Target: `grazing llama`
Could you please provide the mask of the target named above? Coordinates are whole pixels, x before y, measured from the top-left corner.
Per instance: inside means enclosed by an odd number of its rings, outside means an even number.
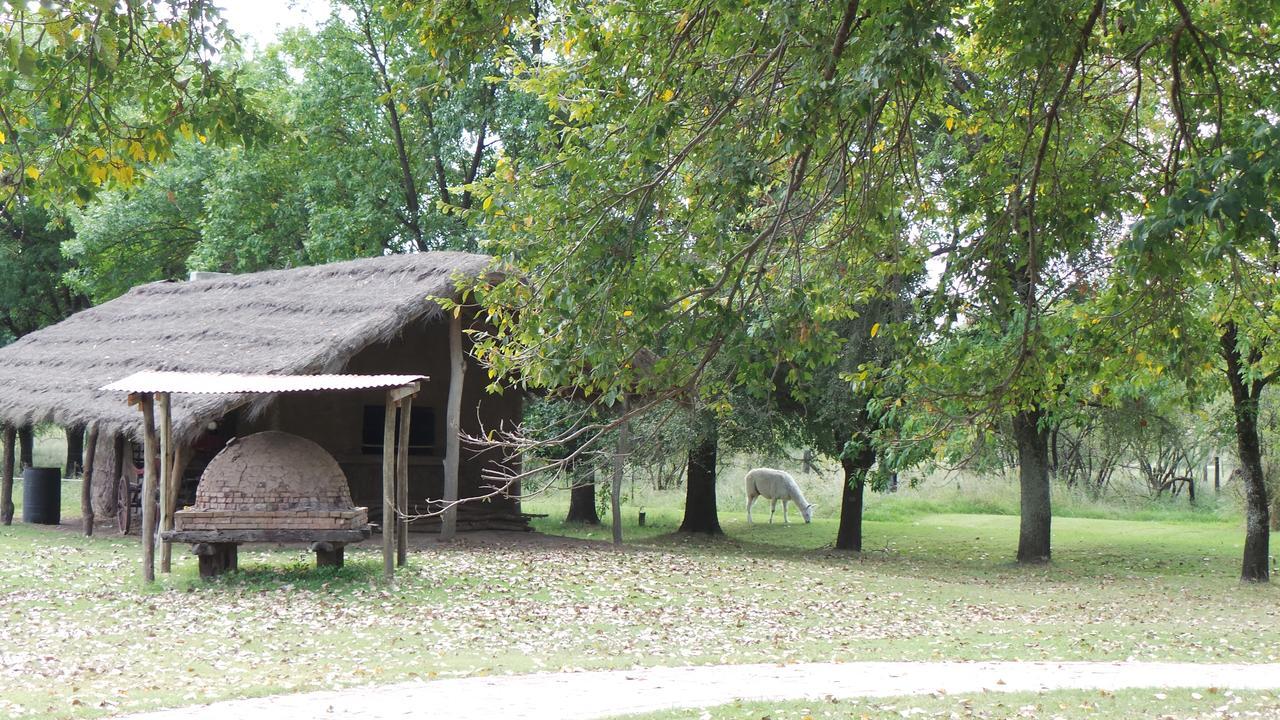
[[[794,502],[797,506],[806,524],[811,522],[813,505],[806,500],[795,479],[789,474],[783,471],[769,468],[757,468],[747,472],[745,478],[747,497],[747,514],[749,524],[753,522],[751,512],[752,506],[757,497],[762,496],[771,500],[770,524],[772,523],[778,500],[782,500],[783,508],[784,524],[789,524],[787,513],[787,502]]]

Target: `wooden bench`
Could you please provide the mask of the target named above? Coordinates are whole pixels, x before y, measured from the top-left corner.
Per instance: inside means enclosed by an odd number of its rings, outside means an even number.
[[[202,578],[209,579],[238,568],[238,546],[243,543],[308,543],[310,550],[316,554],[317,567],[342,567],[344,560],[344,549],[347,544],[361,542],[371,535],[370,526],[355,529],[331,530],[282,529],[201,530],[177,530],[162,532],[162,539],[173,542],[183,542],[192,544],[192,552],[199,557],[199,571]]]

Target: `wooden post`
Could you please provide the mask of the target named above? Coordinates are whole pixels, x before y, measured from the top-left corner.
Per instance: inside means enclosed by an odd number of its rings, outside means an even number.
[[[171,490],[168,496],[170,521],[167,529],[173,529],[174,521],[173,513],[177,511],[178,496],[181,490],[186,467],[190,461],[191,450],[183,445],[175,444],[172,454]]]
[[[1214,487],[1215,495],[1220,493],[1220,456],[1214,456]]]
[[[28,468],[34,466],[33,450],[34,438],[34,433],[33,426],[29,425],[23,425],[18,430],[19,458],[19,468],[24,471]]]
[[[441,540],[450,540],[456,535],[457,509],[456,503],[459,494],[460,444],[460,420],[463,383],[466,366],[462,348],[462,342],[460,308],[455,308],[449,327],[449,342],[451,366],[447,405],[446,454],[444,461],[444,478],[443,499],[448,504],[442,516]]]
[[[385,404],[385,419],[384,423],[382,476],[383,498],[383,512],[382,521],[383,543],[384,579],[389,582],[393,580],[396,545],[396,529],[398,524],[395,505],[395,427],[396,405],[389,392]]]
[[[626,459],[630,451],[629,422],[627,416],[629,412],[629,396],[624,394],[622,400],[622,421],[618,431],[616,451],[611,481],[611,509],[612,537],[614,545],[621,545],[623,541],[623,534],[621,510],[621,488],[624,477],[624,471]]]
[[[14,477],[14,459],[16,439],[16,428],[11,425],[5,425],[3,432],[3,451],[0,460],[3,464],[3,468],[0,468],[0,521],[6,526],[11,525],[15,509],[12,499],[12,493]]]
[[[128,509],[121,511],[121,502],[128,493],[122,486],[127,484],[126,469],[132,470],[132,443],[121,434],[115,434],[114,440],[113,496],[115,501],[117,528],[121,535],[128,535],[127,523],[123,521],[128,519]]]
[[[98,423],[95,421],[90,424],[88,429],[82,474],[81,503],[83,529],[85,536],[92,536],[94,531],[94,524],[95,520],[92,499],[92,481],[94,469],[96,462],[96,450],[99,434]]]
[[[159,508],[160,512],[159,531],[171,530],[173,526],[172,505],[173,484],[172,480],[173,458],[171,408],[171,397],[169,393],[157,393],[156,402],[159,418],[159,457],[160,481],[159,485],[160,495]],[[171,573],[171,543],[157,537],[160,545],[160,572]]]
[[[408,455],[411,413],[413,400],[411,395],[400,401],[400,420],[399,443],[397,452],[396,475],[397,506],[401,513],[408,513]],[[397,565],[404,566],[407,561],[408,518],[404,515],[397,515]]]
[[[158,442],[156,434],[154,411],[154,400],[151,394],[144,393],[137,396],[137,401],[140,405],[143,417],[144,451],[144,478],[141,501],[143,516],[142,525],[143,567],[144,581],[149,582],[155,581],[155,560],[156,506],[153,500],[156,491],[158,471]]]

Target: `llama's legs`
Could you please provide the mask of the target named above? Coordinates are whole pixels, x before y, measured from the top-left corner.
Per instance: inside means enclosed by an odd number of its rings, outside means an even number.
[[[773,523],[774,515],[776,511],[777,503],[777,499],[771,499],[771,509],[769,523],[771,524]]]
[[[749,492],[746,506],[747,518],[749,524],[752,524],[752,506],[758,496],[759,495],[750,494]]]

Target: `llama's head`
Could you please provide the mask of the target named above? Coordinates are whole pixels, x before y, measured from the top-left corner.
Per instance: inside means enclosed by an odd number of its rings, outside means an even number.
[[[811,523],[813,510],[816,506],[812,503],[808,503],[800,506],[801,515],[806,524]]]

